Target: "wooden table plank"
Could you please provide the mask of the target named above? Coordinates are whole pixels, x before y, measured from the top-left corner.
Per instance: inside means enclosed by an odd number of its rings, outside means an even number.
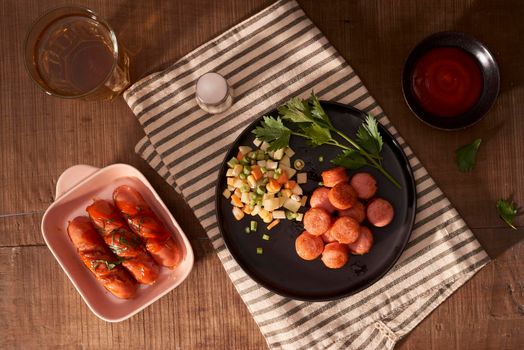
[[[152,348],[180,348],[253,349],[266,347],[265,342],[206,239],[204,232],[183,200],[133,152],[134,145],[144,133],[122,98],[109,102],[69,101],[48,97],[36,88],[24,71],[22,56],[23,40],[31,22],[47,9],[64,3],[54,0],[0,1],[0,48],[3,53],[0,63],[0,166],[0,293],[0,348],[138,348],[147,343]],[[494,203],[499,197],[513,194],[516,201],[524,206],[524,183],[520,180],[524,169],[524,127],[521,110],[524,103],[524,47],[522,43],[524,3],[518,0],[492,1],[417,0],[393,1],[329,1],[300,0],[302,7],[358,73],[404,137],[469,224],[495,261],[484,269],[425,320],[398,347],[402,349],[515,349],[524,347],[524,335],[519,331],[524,326],[523,237],[524,217],[518,217],[519,232],[506,229],[494,210]],[[64,169],[79,162],[100,166],[122,161],[135,166],[147,176],[189,236],[197,254],[195,270],[181,287],[138,315],[123,323],[107,325],[91,314],[44,245],[39,229],[42,213],[53,200],[57,178]],[[482,122],[464,131],[451,133],[434,130],[417,121],[405,106],[400,87],[400,76],[403,62],[411,47],[428,34],[442,30],[464,30],[484,41],[494,52],[502,70],[502,91],[496,105]],[[110,21],[131,54],[133,80],[161,68],[272,2],[264,0],[126,1],[79,0],[74,3],[93,8]],[[460,174],[453,163],[453,153],[457,147],[479,136],[484,138],[475,172]]]

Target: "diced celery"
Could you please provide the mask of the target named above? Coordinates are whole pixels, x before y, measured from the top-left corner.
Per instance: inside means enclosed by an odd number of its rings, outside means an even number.
[[[246,184],[242,184],[241,188],[240,186],[240,191],[243,193],[248,193],[250,191],[250,187]]]
[[[290,211],[286,211],[285,214],[286,219],[291,220],[295,219],[297,215],[297,214]]]
[[[250,224],[250,229],[253,233],[254,232],[257,230],[257,222],[255,221],[251,221]]]
[[[264,151],[258,151],[256,159],[259,161],[261,160],[265,160],[266,155]]]
[[[244,232],[245,230],[245,233],[249,234],[251,232],[249,227],[245,227]]]
[[[261,195],[265,194],[265,190],[266,190],[264,185],[259,185],[256,190],[256,193]]]
[[[296,220],[297,221],[302,221],[303,217],[303,214],[301,213],[297,213]]]
[[[238,162],[240,162],[240,164],[244,165],[248,165],[250,164],[250,160],[246,158],[244,158]]]
[[[247,175],[245,173],[241,173],[240,175],[239,173],[239,178],[244,180],[247,179]]]
[[[234,157],[230,159],[227,163],[227,164],[230,168],[234,168],[239,162],[238,162],[237,158]]]
[[[243,172],[244,174],[249,175],[251,171],[251,166],[247,165],[245,167],[244,165]]]
[[[267,241],[268,240],[270,239],[270,236],[266,234],[263,234],[262,239]]]
[[[305,165],[304,161],[300,159],[296,159],[293,164],[293,167],[298,170],[302,170],[303,169]]]
[[[259,247],[256,248],[256,252],[258,255],[262,255],[263,253],[263,248]]]

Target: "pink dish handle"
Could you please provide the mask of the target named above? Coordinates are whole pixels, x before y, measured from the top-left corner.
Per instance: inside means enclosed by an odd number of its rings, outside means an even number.
[[[56,187],[56,191],[55,200],[62,196],[62,195],[66,193],[76,185],[86,178],[93,174],[99,170],[99,168],[87,165],[75,165],[65,170],[60,176],[57,181]]]

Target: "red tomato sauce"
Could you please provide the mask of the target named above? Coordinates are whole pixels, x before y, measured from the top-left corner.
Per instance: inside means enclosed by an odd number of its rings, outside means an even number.
[[[480,97],[483,86],[482,74],[478,64],[473,57],[461,49],[450,47],[441,47],[430,50],[415,63],[411,78],[411,82],[414,95],[424,110],[440,117],[454,117],[462,114],[470,110]]]

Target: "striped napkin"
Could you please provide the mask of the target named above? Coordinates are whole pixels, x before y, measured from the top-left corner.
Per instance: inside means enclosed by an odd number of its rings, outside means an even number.
[[[190,53],[165,70],[151,75],[136,83],[124,94],[124,98],[145,130],[146,136],[136,145],[136,151],[170,184],[185,198],[207,233],[225,269],[260,328],[271,349],[389,349],[434,309],[490,260],[470,230],[369,93],[357,75],[294,1],[281,0],[277,2]],[[335,301],[313,303],[294,300],[274,294],[250,279],[236,263],[225,246],[218,229],[214,206],[214,194],[219,168],[227,150],[240,132],[256,118],[295,96],[307,97],[313,88],[320,99],[345,103],[372,114],[394,135],[408,157],[415,176],[418,202],[416,220],[409,244],[394,268],[378,282],[358,294]],[[223,114],[209,115],[199,108],[195,100],[195,83],[199,76],[212,70],[223,75],[234,89],[235,104]]]

